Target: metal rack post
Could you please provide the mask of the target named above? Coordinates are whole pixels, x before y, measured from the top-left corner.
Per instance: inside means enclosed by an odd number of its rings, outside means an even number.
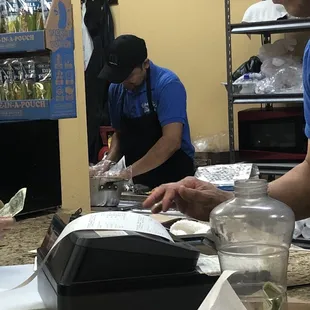
[[[225,0],[225,12],[226,34],[226,51],[227,73],[227,81],[228,103],[228,117],[229,139],[230,160],[230,164],[235,162],[235,150],[234,127],[234,115],[233,102],[232,67],[232,54],[231,31],[231,9],[230,0]]]

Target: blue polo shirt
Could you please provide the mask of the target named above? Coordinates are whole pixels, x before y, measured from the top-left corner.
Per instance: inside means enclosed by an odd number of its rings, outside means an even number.
[[[310,139],[310,41],[309,41],[306,47],[304,55],[303,66],[303,75],[304,95],[304,112],[306,123],[305,133],[308,139]]]
[[[194,148],[191,142],[190,135],[190,130],[187,115],[187,98],[186,91],[184,86],[176,74],[169,70],[158,66],[150,62],[152,96],[153,104],[160,123],[162,127],[171,123],[183,123],[183,132],[181,149],[189,156],[192,158],[194,157]],[[124,113],[128,118],[136,118],[150,113],[147,96],[146,83],[144,83],[138,90],[132,91],[124,89],[123,84],[111,84],[109,90],[109,105],[110,117],[112,125],[116,130],[120,130],[120,125],[122,98],[123,92],[125,92]]]

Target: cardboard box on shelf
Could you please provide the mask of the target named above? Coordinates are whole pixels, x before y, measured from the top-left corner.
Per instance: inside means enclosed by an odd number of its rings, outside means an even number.
[[[4,98],[0,98],[0,121],[18,121],[48,119],[77,118],[76,105],[75,73],[74,54],[74,40],[72,10],[71,0],[53,0],[45,26],[43,30],[23,32],[5,33],[0,33],[0,50],[1,54],[5,54],[8,59],[16,57],[16,53],[18,53],[18,58],[24,58],[42,55],[49,56],[50,61],[51,85],[45,89],[41,90],[41,95],[28,98],[29,94],[24,98],[17,98],[23,100],[17,100]]]

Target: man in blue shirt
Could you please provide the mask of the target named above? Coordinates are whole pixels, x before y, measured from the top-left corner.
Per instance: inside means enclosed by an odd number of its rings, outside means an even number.
[[[172,206],[178,207],[180,211],[200,220],[208,220],[210,211],[222,202],[234,197],[232,193],[219,190],[212,185],[208,183],[200,181],[194,178],[187,178],[177,183],[164,185],[155,190],[151,196],[145,201],[144,206],[147,208],[153,208],[153,212],[166,211]],[[295,213],[297,219],[310,217],[310,145],[309,141],[310,137],[310,40],[305,51],[303,65],[304,103],[304,111],[306,123],[305,133],[308,138],[308,148],[305,161],[290,171],[284,176],[269,184],[268,192],[270,196],[283,202],[292,208]],[[284,5],[289,14],[298,17],[305,17],[310,16],[310,0],[273,0],[274,3]],[[163,203],[157,204],[159,202]]]
[[[152,189],[160,184],[178,181],[185,177],[194,174],[194,167],[193,163],[194,151],[191,141],[186,109],[186,92],[184,86],[176,74],[169,70],[156,65],[148,59],[147,48],[144,40],[132,35],[122,35],[116,39],[109,48],[107,61],[100,76],[112,83],[109,89],[109,108],[112,125],[116,132],[113,136],[110,151],[106,160],[117,161],[125,155],[126,165],[130,167],[123,172],[122,176],[128,178],[133,177],[134,183],[145,185]]]

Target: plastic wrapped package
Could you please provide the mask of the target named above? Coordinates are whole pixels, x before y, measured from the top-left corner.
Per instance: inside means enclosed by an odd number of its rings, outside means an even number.
[[[51,99],[52,95],[51,82],[51,71],[49,58],[45,57],[40,58],[36,59],[35,66],[37,81],[38,82],[34,83],[33,90],[33,95],[34,99]]]
[[[27,91],[25,87],[24,81],[24,77],[21,60],[19,59],[15,59],[11,61],[11,65],[13,72],[13,96],[14,100],[22,100],[26,98],[27,98]]]
[[[217,165],[202,167],[198,167],[198,168],[195,174],[195,177],[203,181],[208,182],[218,187],[233,187],[235,181],[241,180],[254,179],[258,178],[259,174],[259,171],[257,166],[253,164],[248,163],[244,164],[239,164]]]
[[[240,86],[238,93],[243,94],[255,94],[256,84],[257,86],[258,81],[262,80],[265,77],[260,73],[247,73],[249,74],[245,74],[238,79],[232,84],[235,86]]]
[[[288,92],[293,93],[299,93],[303,91],[302,74],[302,66],[301,59],[292,56],[297,44],[296,39],[288,38],[278,40],[271,44],[264,45],[260,48],[258,56],[262,62],[261,72],[266,78],[257,82],[255,92],[259,94],[282,93]]]
[[[296,46],[297,42],[295,39],[284,39],[278,40],[272,44],[267,44],[260,48],[258,57],[262,62],[260,73],[247,73],[237,79],[233,84],[235,94],[241,94],[245,95],[258,94],[287,93],[285,92],[294,93],[303,93],[302,66],[301,59],[293,56],[292,54]]]
[[[23,32],[39,30],[36,26],[36,18],[34,9],[33,5],[34,1],[20,0],[18,2],[19,7],[17,20],[19,24],[19,28],[17,31]]]
[[[196,152],[207,152],[209,145],[209,138],[206,138],[200,137],[198,138],[193,141],[193,145],[195,149]]]
[[[20,30],[20,24],[18,16],[19,9],[17,0],[6,0],[7,14],[7,25],[6,29],[7,29],[9,33],[15,32],[19,32]]]
[[[223,132],[210,136],[204,137],[201,136],[197,138],[193,141],[193,145],[195,149],[196,152],[222,152],[227,150],[227,146],[228,134]]]
[[[35,61],[34,60],[33,58],[28,58],[30,59],[25,58],[27,59],[22,59],[22,66],[24,77],[23,83],[24,85],[26,98],[24,99],[30,99],[34,98],[34,85],[36,81]]]
[[[285,38],[276,41],[271,44],[266,44],[261,47],[257,58],[253,57],[247,62],[238,68],[234,74],[233,90],[234,94],[248,95],[259,94],[284,93],[286,92],[295,93],[300,93],[303,91],[302,74],[302,66],[301,59],[292,56],[297,44],[297,40],[294,38]],[[254,72],[259,70],[261,72]],[[241,75],[240,73],[245,73]]]
[[[1,74],[2,72],[3,84],[3,100],[14,100],[13,80],[13,71],[10,60],[5,60],[4,62],[0,64]]]
[[[45,24],[49,13],[51,8],[52,2],[52,0],[41,0],[41,5],[43,5],[43,12],[42,16],[43,26],[43,28]]]
[[[0,33],[10,33],[43,30],[48,14],[50,10],[52,0],[0,0]]]
[[[283,57],[292,56],[293,53],[297,45],[297,40],[293,38],[287,38],[283,39],[280,39],[272,43],[268,44],[266,44],[260,47],[258,56],[261,61],[263,62],[269,59],[271,59],[275,57],[280,58],[278,57]]]
[[[228,133],[222,132],[211,136],[204,137],[200,137],[196,138],[193,142],[195,149],[195,167],[202,167],[221,162],[226,162],[226,153],[224,153],[228,151]]]
[[[0,92],[1,100],[5,101],[14,100],[41,99],[51,99],[52,95],[51,86],[51,75],[50,62],[48,57],[33,57],[27,58],[11,58],[0,61]]]
[[[301,70],[302,68],[301,63],[299,59],[291,57],[292,56],[277,56],[279,57],[274,57],[266,59],[263,63],[261,67],[261,72],[264,76],[269,77],[273,77],[280,69],[290,67],[300,67]]]
[[[301,237],[307,240],[310,240],[310,218],[306,219],[295,222],[294,236],[294,239],[301,238]]]
[[[295,227],[293,237],[295,239],[301,236],[302,234],[303,229],[305,226],[305,224],[306,220],[302,220],[300,221],[296,221],[295,223]]]
[[[288,92],[291,93],[302,93],[303,91],[302,65],[296,63],[292,65],[283,65],[277,69],[270,67],[269,76],[262,80],[257,82],[256,86],[255,93],[259,94],[282,93]],[[273,69],[275,74],[270,74],[270,73]]]

